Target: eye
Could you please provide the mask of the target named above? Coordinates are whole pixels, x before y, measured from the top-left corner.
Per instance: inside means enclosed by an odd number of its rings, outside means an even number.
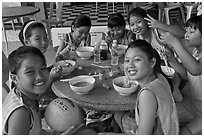
[[[25,74],[30,74],[28,75],[34,74],[34,70],[28,70],[30,71],[26,71]]]
[[[128,63],[130,61],[128,59],[124,59],[124,63]]]

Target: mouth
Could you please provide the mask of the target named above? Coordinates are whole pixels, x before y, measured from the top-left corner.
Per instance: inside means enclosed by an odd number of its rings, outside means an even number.
[[[136,70],[128,70],[128,72],[130,76],[134,76],[137,72]]]
[[[44,84],[44,82],[38,82],[34,85],[37,86],[43,86]]]
[[[141,33],[141,29],[134,29],[133,32],[137,34]]]

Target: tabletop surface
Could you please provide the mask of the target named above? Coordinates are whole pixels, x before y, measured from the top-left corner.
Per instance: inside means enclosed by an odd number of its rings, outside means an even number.
[[[3,7],[2,10],[2,18],[16,18],[20,17],[34,14],[40,11],[40,9],[36,7],[22,7],[18,6],[20,7]]]
[[[133,110],[135,109],[135,105],[136,101],[137,91],[129,96],[124,96],[120,95],[117,91],[115,91],[112,84],[112,80],[118,76],[112,77],[111,77],[104,80],[100,80],[97,76],[96,81],[94,88],[87,94],[83,95],[79,95],[70,89],[68,82],[62,82],[58,80],[53,83],[52,88],[55,94],[59,97],[65,97],[71,100],[80,106],[89,108],[97,110],[116,111]],[[86,60],[84,59],[78,59],[77,62],[81,67],[82,65],[82,71],[77,68],[69,75],[64,77],[67,78],[71,78],[75,76],[82,75],[88,75],[89,73],[93,73],[96,71],[100,71],[103,69],[90,65],[93,63],[93,59]],[[110,64],[110,60],[102,61],[104,62],[99,65],[106,65]],[[103,83],[105,83],[109,85],[110,89],[105,89],[107,88],[103,87]],[[119,75],[123,75],[122,73]]]

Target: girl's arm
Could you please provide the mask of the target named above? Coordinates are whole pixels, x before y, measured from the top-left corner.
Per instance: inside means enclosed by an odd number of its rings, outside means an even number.
[[[17,109],[11,114],[11,115],[8,120],[8,134],[13,135],[28,135],[30,131],[31,117],[29,111],[25,107],[21,107]]]
[[[143,90],[139,97],[139,107],[138,105],[139,113],[139,122],[137,132],[137,134],[142,135],[151,135],[152,133],[155,120],[157,109],[157,101],[155,95],[151,92],[147,90]]]
[[[174,53],[170,48],[167,52],[166,50],[166,55],[169,63],[171,67],[175,69],[175,70],[183,79],[187,79],[187,72],[185,68],[184,69],[183,65],[178,62],[174,56]]]
[[[65,40],[66,36],[67,35],[63,34],[63,40],[60,40],[59,46],[57,51],[56,54],[57,57],[60,53],[65,47],[65,42],[63,42],[67,40],[66,39]]]
[[[201,58],[198,62],[185,48],[184,48],[180,40],[176,38],[176,37],[169,33],[163,33],[165,34],[161,34],[161,38],[163,42],[168,44],[169,45],[173,47],[180,59],[183,65],[188,72],[195,76],[203,74],[202,73],[202,62]]]
[[[146,15],[149,17],[144,19],[148,21],[148,24],[150,28],[155,28],[163,30],[161,31],[169,32],[178,37],[179,38],[184,38],[185,33],[186,31],[179,26],[175,26],[166,24],[155,19],[149,15]]]

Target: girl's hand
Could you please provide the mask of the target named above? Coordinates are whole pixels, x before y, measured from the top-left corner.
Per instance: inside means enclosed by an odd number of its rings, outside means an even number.
[[[106,37],[106,42],[111,45],[111,44],[113,40],[111,37],[107,36]]]
[[[126,112],[128,113],[125,113],[122,119],[122,124],[124,132],[124,133],[131,134],[135,134],[135,133],[137,126],[134,116],[133,117],[131,112]]]
[[[60,66],[56,67],[53,67],[50,72],[50,79],[54,80],[55,79],[60,77],[62,72],[62,67]]]
[[[147,13],[148,18],[143,18],[148,21],[147,25],[148,24],[150,28],[160,28],[162,24],[161,22],[155,19],[149,15]]]
[[[171,48],[176,45],[172,43],[175,42],[177,40],[178,40],[175,36],[168,32],[164,32],[166,33],[162,33],[160,36],[161,42],[165,43],[163,44],[168,44],[168,46],[170,46]]]

